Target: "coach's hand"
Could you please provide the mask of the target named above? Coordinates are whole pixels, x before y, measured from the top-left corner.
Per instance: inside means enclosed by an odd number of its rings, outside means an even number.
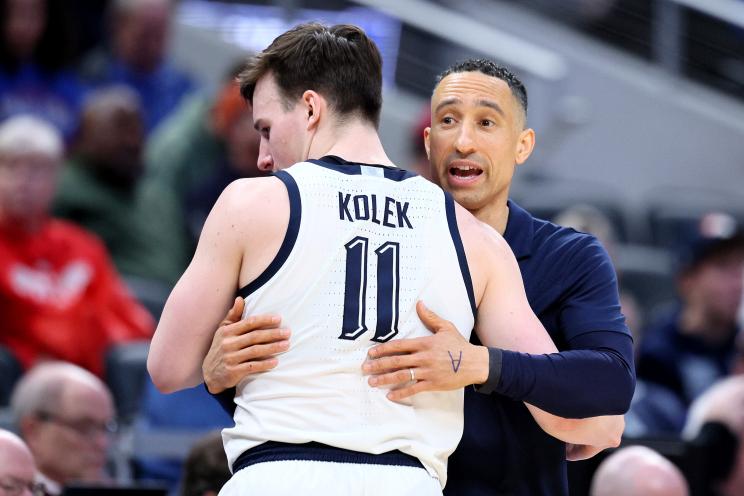
[[[427,337],[394,340],[371,348],[363,365],[363,371],[372,376],[367,380],[372,387],[389,386],[395,387],[387,395],[389,399],[397,401],[423,391],[441,391],[457,389],[472,384],[481,384],[487,380],[489,367],[489,355],[486,347],[473,345],[464,338],[452,323],[441,318],[419,301],[416,307],[420,319],[433,334]]]
[[[216,394],[234,386],[245,377],[251,374],[268,370],[277,366],[278,360],[274,355],[286,351],[289,347],[290,330],[279,328],[281,317],[274,315],[260,315],[241,320],[245,300],[238,297],[215,333],[209,350],[202,364],[204,381],[210,393]]]

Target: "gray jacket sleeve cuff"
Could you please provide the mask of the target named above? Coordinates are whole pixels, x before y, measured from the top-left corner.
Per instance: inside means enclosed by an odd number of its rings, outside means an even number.
[[[474,385],[474,390],[482,394],[490,394],[497,390],[500,379],[502,367],[502,350],[498,348],[488,347],[489,357],[489,372],[488,377],[485,383]]]

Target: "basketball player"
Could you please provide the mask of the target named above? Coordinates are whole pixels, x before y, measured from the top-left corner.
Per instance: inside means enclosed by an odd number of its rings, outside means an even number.
[[[375,45],[358,27],[342,25],[330,28],[307,23],[284,33],[251,62],[241,77],[241,93],[253,104],[254,122],[261,135],[259,166],[279,171],[271,177],[235,181],[222,193],[205,225],[193,261],[171,293],[152,343],[147,365],[155,384],[165,392],[200,384],[202,363],[215,329],[236,292],[245,299],[245,315],[281,311],[285,323],[293,329],[293,343],[276,369],[244,379],[238,386],[236,426],[223,434],[228,460],[236,473],[220,494],[281,494],[334,495],[365,494],[418,495],[439,494],[446,481],[446,461],[462,434],[463,390],[424,393],[402,402],[388,401],[386,388],[370,388],[359,366],[372,345],[400,338],[422,337],[429,334],[416,315],[416,301],[422,300],[462,330],[475,329],[484,344],[531,353],[549,353],[557,351],[527,303],[516,260],[502,238],[456,204],[439,187],[395,167],[384,152],[376,131],[381,104],[381,58]],[[541,428],[570,443],[596,443],[597,429],[567,421],[528,406]],[[471,367],[456,348],[447,351],[454,372]]]

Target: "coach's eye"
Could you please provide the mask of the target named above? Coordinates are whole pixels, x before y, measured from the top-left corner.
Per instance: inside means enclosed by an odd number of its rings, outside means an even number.
[[[270,128],[268,127],[262,127],[259,131],[262,137],[268,140],[270,135]]]

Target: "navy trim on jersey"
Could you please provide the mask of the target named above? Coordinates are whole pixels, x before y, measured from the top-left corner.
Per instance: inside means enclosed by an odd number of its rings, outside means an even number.
[[[361,166],[378,168],[383,169],[385,178],[398,182],[418,176],[418,175],[407,170],[378,164],[372,164],[349,162],[340,157],[332,155],[328,155],[318,159],[307,160],[307,162],[348,175],[362,175]]]
[[[373,454],[349,450],[331,446],[316,442],[297,444],[268,441],[243,452],[233,464],[233,474],[246,467],[259,463],[277,461],[302,460],[328,462],[362,464],[414,467],[424,469],[422,463],[416,458],[397,450],[387,452],[380,454]]]
[[[457,223],[454,200],[451,194],[445,191],[445,199],[447,219],[452,239],[456,250],[461,271],[468,295],[474,318],[476,315],[476,306],[472,280],[464,248]]]
[[[287,188],[290,204],[290,213],[287,231],[281,246],[277,254],[268,267],[254,280],[239,290],[237,294],[241,297],[245,298],[257,290],[262,286],[279,271],[288,258],[295,244],[299,232],[301,217],[301,200],[298,187],[293,177],[288,173],[284,171],[279,171],[272,174],[282,181]]]

